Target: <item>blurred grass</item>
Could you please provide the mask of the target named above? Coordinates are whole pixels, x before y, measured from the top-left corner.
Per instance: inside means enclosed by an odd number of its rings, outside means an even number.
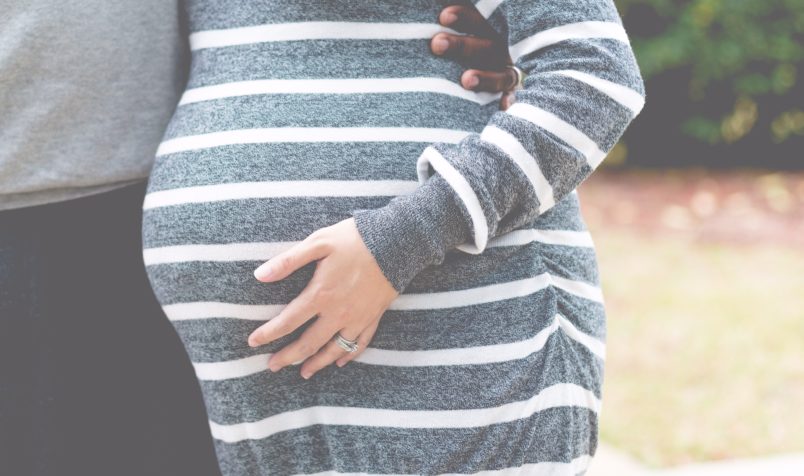
[[[635,231],[606,229],[595,232],[608,313],[607,359],[601,429],[602,440],[626,451],[650,466],[665,466],[705,460],[764,455],[804,450],[804,253],[792,247],[719,243],[702,244],[678,237],[641,234]]]

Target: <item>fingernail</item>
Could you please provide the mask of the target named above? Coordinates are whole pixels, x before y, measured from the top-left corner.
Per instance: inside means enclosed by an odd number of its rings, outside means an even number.
[[[441,54],[445,52],[449,47],[449,42],[446,38],[442,37],[438,37],[433,40],[432,45],[434,53]]]
[[[308,372],[302,372],[301,375],[304,379],[309,379],[311,377],[312,373]]]
[[[256,335],[253,334],[249,336],[247,341],[249,346],[252,347],[257,347],[259,344],[258,339]]]
[[[336,361],[336,365],[339,367],[343,367],[344,366],[346,362],[338,361]]]
[[[467,81],[467,86],[468,88],[472,88],[476,87],[479,83],[479,78],[476,76],[470,76]]]
[[[449,25],[455,22],[458,18],[456,14],[449,12],[451,13],[447,13],[443,14],[442,19],[444,23],[441,24],[448,25]]]
[[[254,275],[256,279],[261,280],[265,280],[270,278],[273,272],[272,266],[268,263],[264,263],[264,264],[260,266],[254,270]]]

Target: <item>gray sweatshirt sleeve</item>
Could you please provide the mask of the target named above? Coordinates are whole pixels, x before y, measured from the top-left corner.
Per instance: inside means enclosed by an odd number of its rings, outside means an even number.
[[[482,253],[490,239],[528,224],[574,190],[596,168],[643,107],[645,99],[644,84],[628,38],[613,0],[481,0],[476,6],[501,33],[507,34],[511,58],[527,75],[523,88],[516,93],[516,103],[506,111],[495,112],[481,133],[470,134],[457,144],[435,143],[426,148],[416,162],[420,185],[413,193],[393,198],[384,208],[353,211],[358,231],[389,281],[400,293],[422,269],[442,262],[447,251],[454,249],[473,254]]]

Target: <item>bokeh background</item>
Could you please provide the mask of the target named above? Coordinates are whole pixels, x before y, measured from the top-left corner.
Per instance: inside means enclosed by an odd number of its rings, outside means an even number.
[[[600,169],[579,188],[585,217],[596,241],[608,311],[607,365],[601,428],[602,445],[618,450],[649,468],[665,468],[697,462],[804,452],[804,76],[804,0],[616,0],[646,81],[647,105]]]

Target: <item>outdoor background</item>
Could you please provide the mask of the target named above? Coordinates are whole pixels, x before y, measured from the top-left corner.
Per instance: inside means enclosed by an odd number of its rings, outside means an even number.
[[[597,246],[608,313],[607,363],[601,426],[602,445],[622,451],[648,467],[661,468],[706,461],[804,452],[804,0],[617,0],[646,82],[647,105],[599,170],[579,188],[584,213]]]

